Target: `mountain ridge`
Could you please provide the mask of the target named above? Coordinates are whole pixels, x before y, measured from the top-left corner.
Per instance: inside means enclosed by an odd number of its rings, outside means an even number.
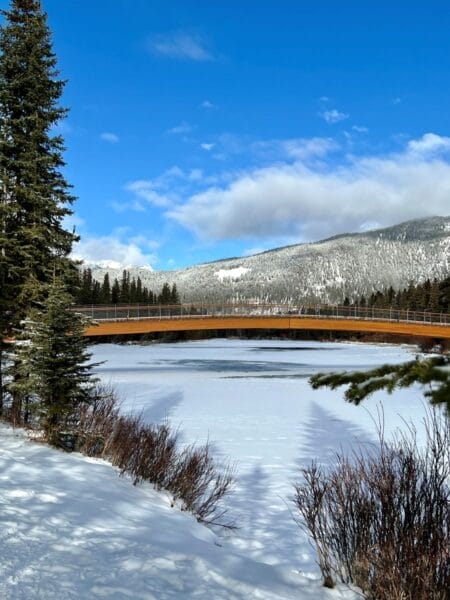
[[[406,287],[410,281],[417,283],[436,277],[440,279],[450,275],[450,216],[440,217],[435,216],[403,222],[393,226],[368,231],[336,235],[316,242],[296,244],[268,250],[251,256],[230,258],[195,265],[172,271],[150,271],[147,266],[129,269],[131,276],[140,276],[143,283],[155,291],[159,290],[166,281],[171,285],[176,283],[182,301],[215,301],[246,300],[324,302],[342,302],[345,297],[356,298],[391,286],[395,289]],[[92,265],[93,277],[101,281],[107,271],[111,277],[121,278],[122,269],[104,268]]]

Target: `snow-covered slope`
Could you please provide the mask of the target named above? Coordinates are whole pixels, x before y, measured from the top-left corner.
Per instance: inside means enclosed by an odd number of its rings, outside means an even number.
[[[169,599],[232,600],[255,598],[262,600],[291,600],[295,598],[308,600],[343,599],[356,600],[357,594],[347,590],[325,590],[318,579],[312,580],[297,573],[287,573],[270,565],[247,558],[244,553],[221,546],[213,532],[196,522],[193,517],[170,506],[170,500],[147,485],[135,487],[108,464],[75,454],[67,454],[27,440],[25,434],[0,424],[0,599],[5,600],[87,600],[106,598],[110,600],[165,600]]]
[[[159,291],[164,282],[175,283],[183,301],[220,301],[234,299],[253,299],[258,298],[269,301],[303,301],[342,302],[346,295],[353,298],[392,286],[396,289],[407,286],[410,281],[421,282],[429,278],[442,278],[450,274],[450,217],[434,217],[411,221],[388,228],[361,233],[340,235],[317,243],[294,245],[269,251],[249,257],[229,259],[195,266],[175,271],[152,272],[147,269],[131,270],[132,274],[139,275],[145,284],[155,291]],[[101,280],[108,271],[112,277],[121,277],[121,270],[93,267],[93,276]]]

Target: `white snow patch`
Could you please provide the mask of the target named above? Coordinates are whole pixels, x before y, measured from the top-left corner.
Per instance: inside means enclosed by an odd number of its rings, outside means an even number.
[[[244,267],[236,267],[238,268],[226,269],[221,269],[213,274],[222,282],[227,279],[234,281],[239,279],[251,269]]]

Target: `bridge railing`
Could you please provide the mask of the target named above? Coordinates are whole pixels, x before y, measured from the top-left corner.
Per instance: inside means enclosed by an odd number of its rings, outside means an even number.
[[[94,305],[74,306],[73,310],[83,314],[96,321],[116,321],[125,320],[189,318],[246,316],[247,317],[271,317],[275,316],[370,320],[394,321],[450,325],[450,313],[443,312],[421,311],[407,309],[333,305],[286,304],[276,303],[258,303],[224,303],[220,304],[200,303],[188,303],[172,305],[136,304]]]

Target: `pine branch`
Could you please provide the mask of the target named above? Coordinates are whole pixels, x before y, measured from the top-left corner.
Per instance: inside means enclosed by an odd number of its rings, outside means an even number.
[[[343,385],[349,385],[344,395],[346,400],[357,405],[376,391],[385,390],[390,393],[399,388],[407,388],[414,384],[429,385],[430,389],[424,393],[432,404],[446,404],[447,410],[450,416],[450,354],[445,354],[424,359],[417,358],[413,361],[406,362],[399,365],[386,365],[362,372],[347,372],[339,373],[335,372],[326,374],[318,373],[310,378],[310,383],[313,389],[318,389],[324,387],[335,389]]]

